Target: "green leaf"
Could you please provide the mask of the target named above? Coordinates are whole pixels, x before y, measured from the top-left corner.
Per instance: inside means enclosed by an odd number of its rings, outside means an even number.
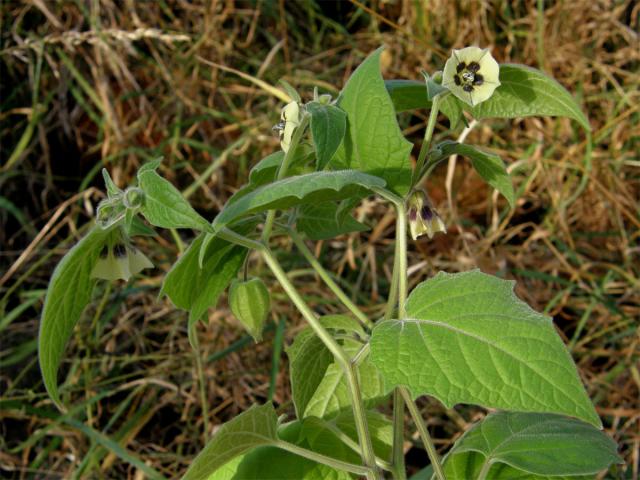
[[[165,277],[160,293],[168,296],[175,306],[189,312],[189,326],[193,325],[210,307],[215,307],[221,294],[236,276],[244,261],[248,251],[243,247],[234,245],[216,237],[208,246],[204,254],[202,269],[199,265],[199,251],[206,234],[200,234],[172,267]]]
[[[313,416],[321,418],[331,418],[351,409],[351,399],[348,386],[341,366],[334,362],[332,355],[309,326],[300,332],[287,352],[290,360],[290,371],[293,399],[298,418]],[[384,385],[377,370],[368,359],[359,364],[358,372],[362,397],[367,405],[374,405],[385,396]],[[321,318],[322,324],[332,332],[339,332],[352,337],[365,335],[359,324],[351,318],[343,315],[332,315]],[[341,340],[343,349],[352,357],[363,346],[360,342],[346,338]]]
[[[467,452],[480,452],[484,457],[483,464],[496,463],[503,463],[523,471],[540,475],[580,475],[595,474],[622,460],[617,454],[617,446],[606,434],[584,422],[558,415],[551,414],[499,412],[488,416],[465,433],[457,442],[451,451],[451,455]]]
[[[448,407],[463,402],[493,408],[566,414],[582,419],[600,428],[601,422],[582,385],[571,357],[554,328],[550,318],[536,312],[516,297],[513,291],[514,283],[476,271],[456,274],[438,273],[435,277],[422,283],[412,291],[406,303],[407,319],[378,322],[373,330],[371,340],[371,360],[381,373],[389,388],[400,385],[407,386],[414,396],[425,394],[434,396]]]
[[[343,218],[339,218],[338,205],[333,202],[323,202],[323,203],[303,205],[298,212],[297,221],[297,229],[307,235],[307,237],[313,240],[321,240],[333,238],[346,233],[368,231],[369,227],[358,221],[348,214]]]
[[[587,131],[591,130],[588,120],[570,93],[560,84],[540,71],[523,65],[507,64],[500,64],[500,78],[501,84],[489,99],[472,108],[467,108],[476,119],[491,118],[512,118],[534,116],[562,116],[574,119]]]
[[[51,278],[45,299],[38,337],[38,349],[40,366],[45,386],[51,398],[61,410],[63,409],[58,390],[57,381],[57,373],[64,350],[74,328],[90,299],[96,280],[91,278],[91,272],[102,248],[105,244],[110,231],[94,226],[62,259],[56,267]]]
[[[479,150],[473,146],[451,141],[444,141],[437,145],[432,153],[435,157],[436,163],[441,160],[447,158],[451,155],[456,154],[469,158],[476,172],[490,185],[503,195],[507,200],[512,208],[515,207],[515,195],[511,179],[501,158],[497,155]]]
[[[317,172],[286,178],[261,187],[226,206],[213,222],[213,230],[217,232],[235,220],[245,215],[272,209],[283,209],[307,203],[315,203],[332,200],[339,200],[360,194],[373,187],[383,188],[386,182],[380,178],[360,172],[349,170],[344,171],[324,172]]]
[[[348,114],[347,132],[343,142],[332,162],[332,168],[351,168],[385,178],[389,189],[400,195],[406,194],[410,188],[412,171],[409,156],[413,145],[404,138],[398,125],[392,100],[387,92],[379,67],[381,47],[367,58],[350,77],[338,100],[338,106]]]
[[[397,113],[417,109],[431,109],[431,103],[427,97],[426,84],[423,82],[412,80],[394,79],[384,81],[385,86]]]
[[[150,165],[146,163],[138,172],[138,182],[145,194],[144,204],[140,211],[152,225],[164,228],[190,228],[202,231],[211,231],[211,225],[196,212],[178,190],[169,182],[156,173]]]
[[[207,479],[210,480],[350,480],[354,478],[349,474],[315,462],[278,448],[270,446],[263,446],[255,449],[227,463]],[[302,422],[297,421],[281,426],[278,430],[278,437],[284,440],[304,448],[311,449],[310,444],[301,436]]]
[[[219,429],[201,452],[194,460],[183,478],[185,480],[202,480],[209,479],[218,469],[231,460],[257,447],[272,444],[277,441],[277,415],[271,403],[260,406],[254,405],[249,409],[223,425]]]
[[[317,161],[317,170],[323,170],[333,157],[336,151],[342,142],[345,135],[346,127],[346,113],[338,107],[331,105],[324,105],[318,102],[311,102],[306,105],[307,110],[311,115],[311,132],[316,151]]]
[[[447,480],[466,480],[479,478],[484,465],[485,467],[484,458],[481,454],[473,452],[454,455],[448,454],[444,461],[443,468]],[[501,463],[497,463],[490,466],[484,478],[488,480],[594,480],[595,476],[589,475],[569,476],[565,475],[555,476],[533,474],[516,469],[508,465]],[[431,476],[430,479],[435,480],[435,477]]]

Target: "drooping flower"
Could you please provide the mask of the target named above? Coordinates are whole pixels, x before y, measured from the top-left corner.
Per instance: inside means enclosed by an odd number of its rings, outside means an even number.
[[[499,65],[492,56],[488,49],[483,49],[473,46],[453,51],[444,67],[442,85],[448,89],[458,98],[471,106],[475,106],[491,97],[496,88],[500,85],[499,76]]]
[[[411,194],[408,204],[408,216],[409,226],[412,238],[415,240],[422,235],[427,234],[430,239],[433,238],[434,234],[440,232],[446,233],[446,226],[424,192],[420,191],[416,191]]]
[[[289,149],[294,130],[300,125],[300,108],[297,102],[293,101],[288,104],[282,109],[281,116],[281,122],[274,127],[275,130],[279,131],[280,142],[283,150],[286,153]]]
[[[97,278],[111,281],[121,279],[127,281],[132,276],[147,268],[153,268],[153,264],[143,253],[123,239],[120,234],[114,233],[109,240],[103,247],[91,273],[91,278]]]

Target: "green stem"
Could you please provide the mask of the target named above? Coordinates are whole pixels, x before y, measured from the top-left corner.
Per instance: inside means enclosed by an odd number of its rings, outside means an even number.
[[[407,234],[406,230],[407,226],[406,213],[404,205],[397,205],[396,236],[396,242],[398,245],[399,254],[398,265],[398,316],[402,318],[406,317],[405,305],[407,297]]]
[[[368,477],[373,473],[371,468],[346,462],[314,452],[282,440],[278,440],[274,445],[274,446],[311,460],[337,469],[360,475],[364,475]]]
[[[304,242],[300,235],[292,229],[288,229],[288,233],[298,249],[320,277],[334,294],[344,305],[360,322],[364,326],[371,326],[371,321],[351,300],[339,286],[335,282],[309,249]]]
[[[393,434],[392,457],[392,463],[395,480],[406,480],[406,473],[403,448],[404,440],[404,400],[398,389],[396,387],[393,394]]]
[[[284,178],[292,161],[305,129],[309,122],[309,115],[303,114],[302,120],[296,129],[292,137],[289,148],[285,155],[283,161],[280,165],[276,176],[276,180],[280,180]],[[273,226],[275,220],[276,210],[269,210],[266,219],[262,235],[262,242],[267,244],[270,237]]]
[[[199,393],[201,404],[203,420],[203,438],[205,445],[208,440],[209,428],[209,415],[206,391],[206,385],[203,367],[201,357],[201,352],[199,348],[199,341],[196,329],[196,324],[194,323],[188,327],[193,330],[189,333],[193,343],[193,352],[195,357],[196,367],[196,372],[198,377]]]
[[[478,478],[477,480],[485,480],[492,466],[492,462],[487,460],[486,462],[479,473]]]
[[[408,391],[403,387],[397,387],[405,401],[405,402],[418,431],[429,458],[435,474],[438,480],[446,480],[439,456],[436,450],[430,435],[416,404],[411,397]]]
[[[304,300],[291,282],[272,252],[263,244],[242,236],[226,228],[217,235],[226,240],[256,250],[260,253],[265,261],[284,290],[317,335],[333,355],[344,371],[350,391],[355,423],[362,451],[363,462],[368,469],[367,478],[375,480],[381,478],[375,462],[375,456],[367,425],[367,421],[355,367],[347,354],[320,322],[313,311]]]
[[[422,170],[428,152],[435,127],[439,110],[440,102],[448,92],[443,92],[434,96],[432,100],[432,104],[423,141],[415,168],[412,182],[414,186],[418,183],[421,178]]]

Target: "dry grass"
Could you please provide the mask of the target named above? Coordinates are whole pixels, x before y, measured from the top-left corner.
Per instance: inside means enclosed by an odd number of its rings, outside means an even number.
[[[210,219],[243,181],[251,165],[278,146],[271,132],[281,101],[256,85],[206,63],[202,59],[239,70],[273,85],[282,77],[309,98],[314,84],[335,94],[366,54],[384,42],[388,47],[384,65],[386,78],[419,78],[420,69],[439,69],[450,48],[473,44],[491,46],[498,61],[524,63],[547,71],[572,91],[581,102],[593,127],[592,142],[566,118],[483,122],[470,131],[467,141],[488,146],[505,158],[519,188],[518,206],[512,213],[461,160],[440,168],[429,182],[430,193],[450,227],[449,236],[415,243],[410,254],[413,285],[439,269],[459,271],[477,267],[518,280],[518,294],[535,308],[548,313],[571,348],[592,399],[628,465],[615,475],[637,479],[640,466],[639,347],[640,290],[638,201],[640,194],[640,97],[639,6],[630,1],[609,1],[541,2],[429,2],[423,11],[418,1],[381,2],[203,1],[142,2],[29,0],[2,3],[2,60],[0,201],[1,239],[0,280],[0,369],[0,471],[9,478],[142,478],[141,472],[56,412],[43,391],[36,360],[35,334],[47,282],[56,261],[79,235],[102,195],[97,172],[105,165],[119,185],[127,185],[139,164],[162,153],[165,157],[161,173],[188,193],[198,209]],[[166,231],[143,246],[160,268],[137,282],[97,293],[66,352],[64,399],[94,433],[101,432],[168,477],[177,477],[202,445],[204,425],[194,357],[186,337],[186,315],[156,297],[161,279],[182,246]],[[248,342],[223,302],[199,331],[211,425],[218,425],[257,402],[264,402],[273,382],[275,402],[291,414],[285,354],[277,375],[271,376],[273,332],[257,347]],[[374,227],[370,233],[319,244],[325,259],[372,314],[379,311],[386,292],[394,227],[383,204],[366,202],[358,211]],[[443,448],[483,412],[465,406],[449,412],[434,401],[424,401],[423,408]],[[306,276],[302,291],[324,312],[340,310],[316,278]],[[276,295],[274,319],[287,318],[286,341],[290,341],[302,322],[283,295]],[[424,113],[400,116],[409,138],[419,143]],[[294,274],[307,268],[295,252],[283,259]],[[456,136],[442,121],[436,135]],[[411,460],[416,467],[426,462],[420,454]],[[280,240],[283,251],[293,250],[285,240]]]

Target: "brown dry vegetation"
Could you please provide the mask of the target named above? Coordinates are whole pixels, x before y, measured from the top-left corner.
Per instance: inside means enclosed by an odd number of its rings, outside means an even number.
[[[518,280],[517,294],[538,310],[548,312],[569,347],[608,433],[617,441],[627,464],[611,478],[638,478],[640,457],[639,353],[640,283],[638,198],[640,194],[640,91],[639,6],[632,1],[577,0],[572,2],[323,1],[83,1],[10,0],[2,3],[0,143],[2,149],[0,173],[0,313],[0,473],[9,478],[143,478],[139,470],[103,443],[106,437],[171,479],[179,476],[202,445],[205,420],[199,395],[196,362],[186,335],[186,315],[156,296],[164,274],[191,237],[189,231],[173,237],[168,231],[140,245],[159,267],[133,283],[100,288],[68,346],[61,379],[65,403],[74,407],[73,416],[60,416],[44,392],[37,364],[35,340],[44,292],[55,263],[82,233],[103,194],[99,170],[104,165],[120,187],[128,184],[143,161],[164,154],[162,174],[185,192],[201,213],[210,219],[246,178],[249,167],[278,146],[270,128],[278,120],[280,101],[264,89],[227,69],[234,68],[274,86],[283,77],[309,99],[314,85],[334,95],[365,56],[381,44],[387,45],[384,77],[420,79],[420,69],[441,69],[450,49],[472,44],[490,46],[497,61],[529,64],[554,76],[577,97],[592,124],[592,141],[569,119],[487,120],[471,129],[466,141],[492,148],[507,161],[519,193],[517,208],[512,212],[461,160],[439,168],[427,187],[449,227],[449,235],[411,245],[410,262],[412,286],[441,268],[454,273],[476,267]],[[205,421],[213,428],[270,395],[283,412],[291,414],[286,356],[275,343],[273,326],[259,345],[252,345],[222,302],[199,330],[208,408]],[[377,315],[386,296],[393,242],[392,215],[382,203],[366,202],[357,211],[373,230],[318,245],[316,250],[370,314]],[[425,398],[421,405],[439,446],[445,450],[466,427],[483,416],[482,410],[461,405],[453,411]],[[277,240],[283,259],[309,300],[323,312],[339,312],[339,306],[284,238]],[[274,323],[286,318],[285,343],[289,343],[302,324],[297,312],[275,286]],[[423,111],[399,116],[407,137],[419,145],[426,119]],[[425,455],[413,450],[408,459],[415,468],[426,463]],[[442,118],[435,135],[456,138]],[[255,261],[254,274],[270,275]]]

